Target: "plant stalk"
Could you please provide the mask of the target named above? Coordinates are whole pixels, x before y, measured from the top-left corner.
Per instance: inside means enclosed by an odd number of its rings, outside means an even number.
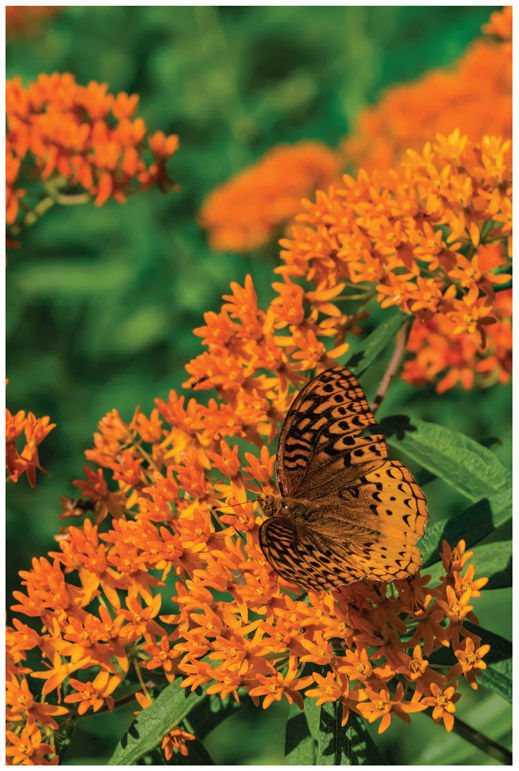
[[[461,737],[504,765],[512,765],[512,753],[505,747],[466,723],[458,717],[454,716],[454,720],[453,731]],[[432,708],[430,708],[425,712],[432,718]]]
[[[407,320],[404,324],[396,336],[396,341],[395,350],[385,372],[376,394],[370,406],[371,411],[375,413],[382,401],[387,391],[391,381],[399,366],[404,354],[410,328],[411,321]]]

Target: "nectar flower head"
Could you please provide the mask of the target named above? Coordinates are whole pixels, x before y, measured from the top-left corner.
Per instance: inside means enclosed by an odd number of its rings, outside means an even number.
[[[511,279],[508,247],[511,231],[511,182],[510,143],[493,137],[484,137],[480,143],[473,143],[456,131],[448,137],[438,136],[435,142],[426,144],[421,154],[409,150],[407,159],[388,174],[360,172],[356,180],[345,175],[342,188],[316,192],[315,202],[305,201],[305,211],[297,216],[291,237],[281,240],[283,265],[275,269],[286,278],[307,276],[324,291],[346,282],[361,294],[373,290],[382,308],[396,306],[415,317],[417,323],[409,341],[409,350],[417,353],[416,360],[406,365],[405,378],[418,384],[442,375],[439,390],[444,390],[460,380],[465,388],[471,388],[476,375],[482,384],[508,380],[511,360],[511,314],[510,293],[506,285]],[[453,350],[446,345],[445,339],[457,341]]]
[[[77,200],[76,188],[94,198],[98,207],[112,197],[122,203],[132,191],[156,185],[163,191],[173,186],[166,169],[166,162],[179,146],[177,136],[165,137],[161,132],[149,136],[143,119],[134,117],[139,97],[122,92],[114,96],[108,92],[108,84],[92,81],[86,86],[77,85],[73,74],[56,72],[50,75],[40,74],[37,80],[24,87],[19,76],[6,83],[7,134],[6,139],[7,167],[7,225],[16,223],[21,208],[27,208],[23,202],[26,191],[19,186],[18,179],[25,173],[36,170],[48,195],[58,201],[64,196],[68,203]],[[146,139],[150,150],[145,150]]]
[[[314,190],[338,181],[340,174],[340,164],[338,155],[321,143],[305,141],[294,145],[280,145],[270,150],[257,162],[211,192],[204,202],[199,215],[200,224],[208,231],[211,248],[217,251],[246,252],[254,250],[269,241],[299,211],[301,198],[311,194]]]
[[[512,10],[509,5],[502,10],[492,14],[490,22],[482,27],[485,34],[495,36],[494,40],[486,38],[476,40],[452,68],[437,69],[429,72],[414,82],[389,88],[377,105],[366,109],[358,116],[353,133],[344,140],[341,147],[346,161],[366,170],[388,169],[404,158],[408,148],[419,150],[425,142],[440,133],[449,134],[456,128],[475,142],[487,134],[493,134],[506,139],[512,136],[512,55],[510,42]]]

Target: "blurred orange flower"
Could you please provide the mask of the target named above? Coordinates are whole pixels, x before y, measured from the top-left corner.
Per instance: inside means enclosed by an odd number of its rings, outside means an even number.
[[[340,163],[338,155],[321,143],[307,141],[292,145],[280,145],[270,150],[258,161],[212,191],[206,199],[199,213],[199,222],[208,232],[210,247],[216,251],[249,252],[268,242],[300,209],[301,198],[310,194],[317,188],[326,187],[340,178]]]
[[[365,110],[358,115],[353,132],[343,142],[341,148],[348,163],[367,170],[388,169],[404,158],[408,148],[418,150],[438,133],[449,134],[456,129],[474,141],[481,140],[484,135],[491,134],[504,138],[512,138],[512,55],[511,46],[512,22],[512,6],[505,6],[503,10],[492,14],[490,22],[482,27],[485,34],[495,36],[497,40],[481,39],[474,42],[451,69],[438,69],[428,72],[415,82],[389,88],[378,104]]]
[[[56,6],[5,6],[6,20],[6,31],[8,40],[14,37],[27,36],[35,35],[39,32],[42,25],[46,20],[58,15],[62,12],[62,7]]]

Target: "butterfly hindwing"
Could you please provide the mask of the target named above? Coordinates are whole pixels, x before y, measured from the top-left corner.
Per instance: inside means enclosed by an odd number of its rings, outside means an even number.
[[[261,525],[259,534],[261,547],[269,562],[277,573],[287,581],[309,589],[329,589],[339,585],[351,583],[364,577],[353,564],[337,564],[337,559],[331,544],[308,528],[297,524],[287,517],[270,517]]]

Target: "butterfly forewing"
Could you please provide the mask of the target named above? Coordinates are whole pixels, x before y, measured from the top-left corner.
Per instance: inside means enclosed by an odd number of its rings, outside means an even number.
[[[415,544],[424,531],[428,515],[423,494],[406,467],[396,461],[388,461],[386,442],[381,434],[365,435],[368,427],[377,426],[363,392],[355,377],[347,369],[335,367],[320,374],[299,393],[289,410],[282,429],[277,454],[277,475],[281,496],[277,512],[263,523],[260,532],[261,546],[271,565],[286,580],[308,588],[330,588],[363,579],[388,581],[414,574],[421,565],[420,554]]]
[[[363,392],[355,377],[345,368],[333,368],[323,372],[315,378],[298,394],[287,415],[280,436],[277,457],[277,478],[281,493],[285,496],[307,498],[320,496],[329,492],[330,483],[338,478],[334,485],[356,477],[360,474],[359,467],[380,464],[387,456],[387,449],[383,436],[377,435],[366,437],[361,435],[366,428],[376,424]]]

